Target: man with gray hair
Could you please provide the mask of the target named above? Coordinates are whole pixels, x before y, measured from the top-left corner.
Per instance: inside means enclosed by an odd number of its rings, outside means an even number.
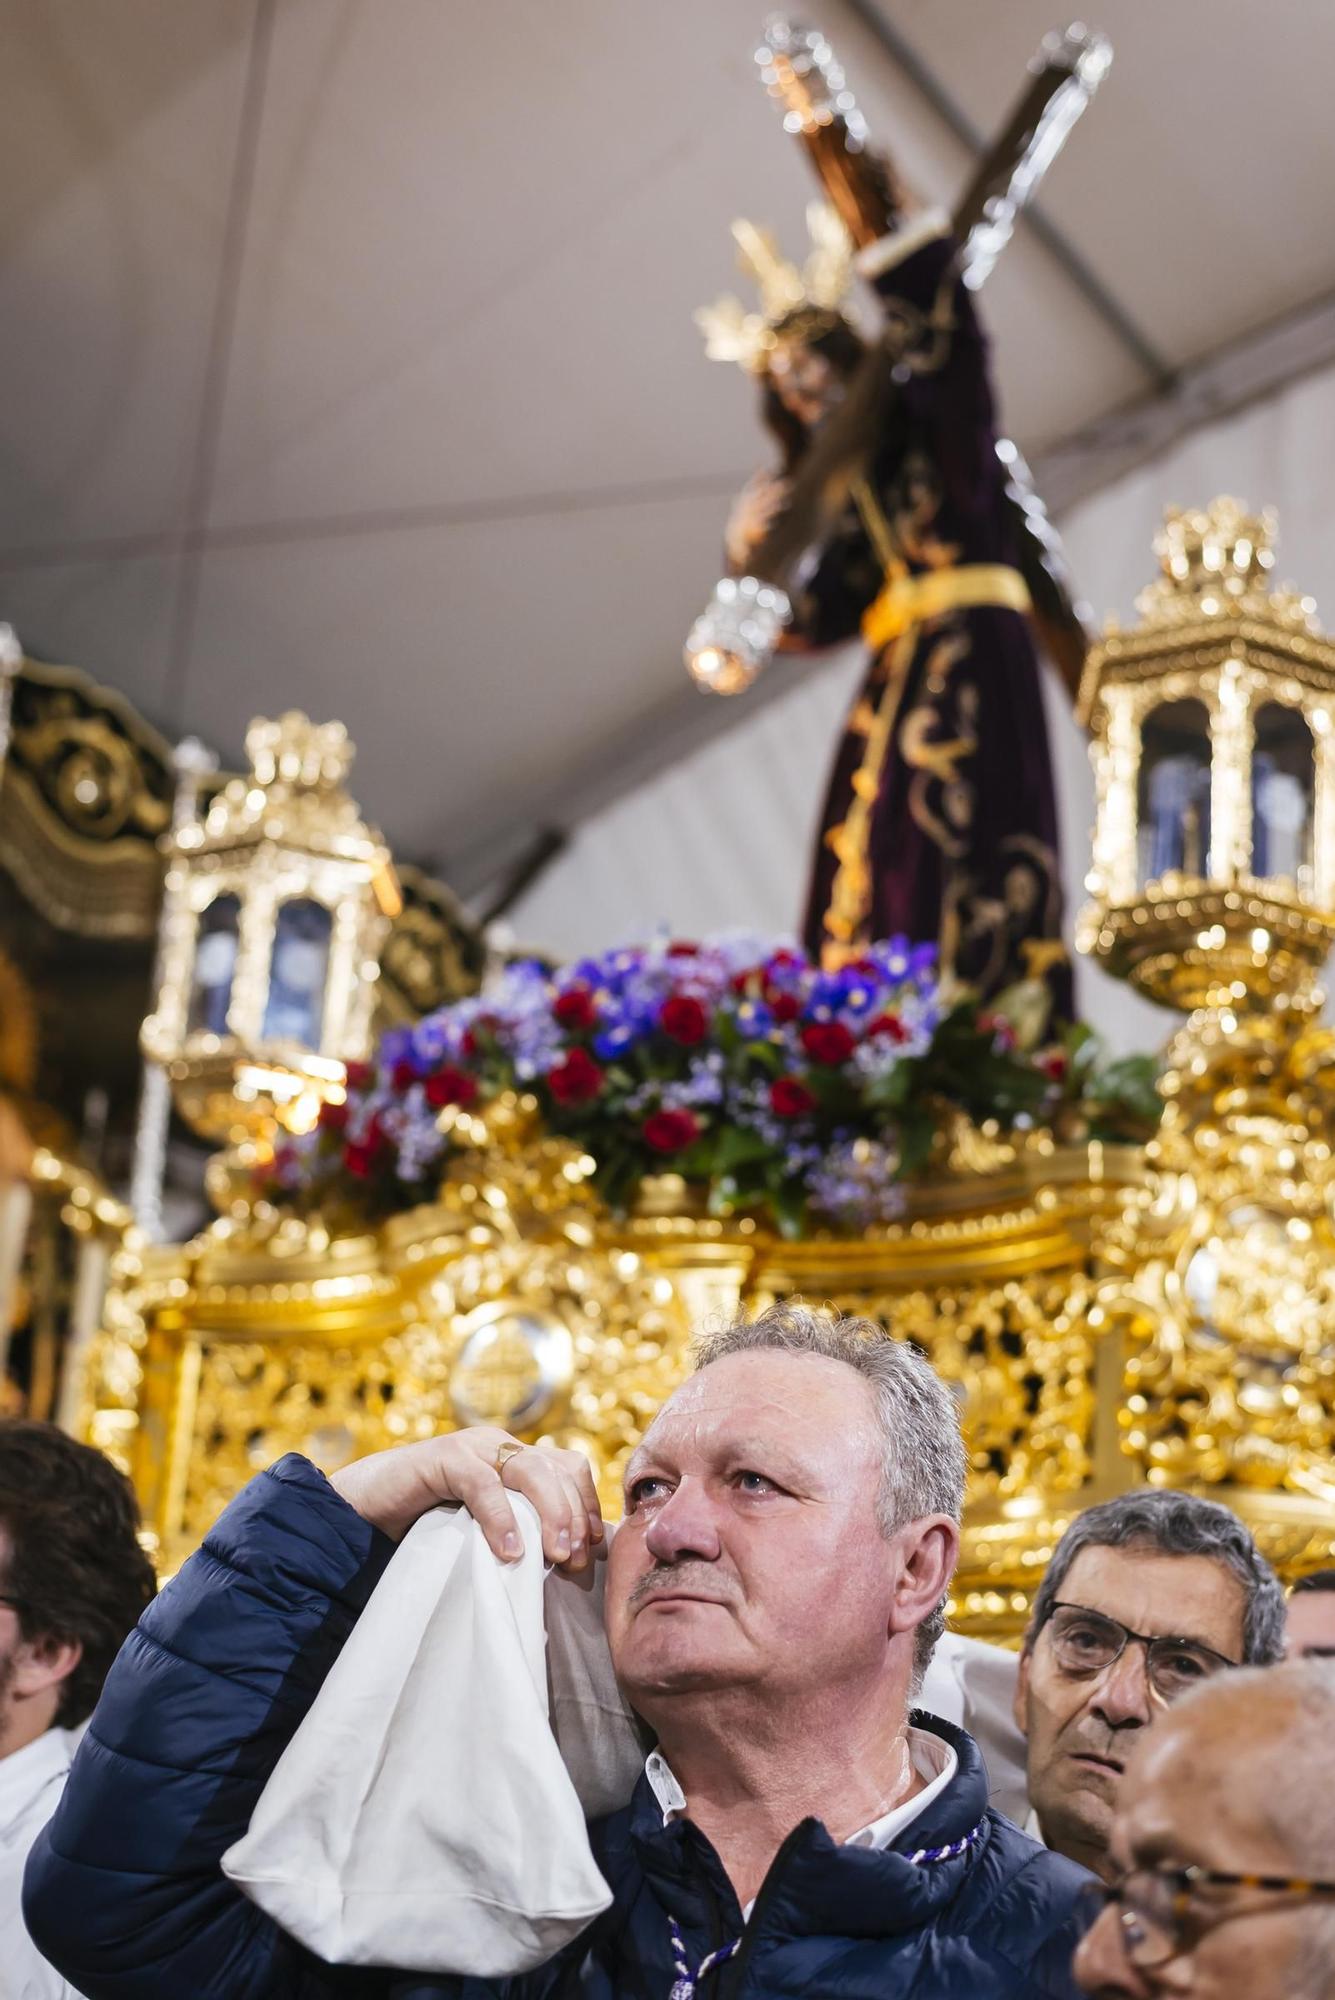
[[[1285,1608],[1282,1587],[1241,1520],[1226,1507],[1193,1494],[1142,1490],[1119,1496],[1078,1515],[1059,1542],[1036,1596],[1019,1666],[1014,1715],[1028,1742],[1028,1782],[1033,1831],[1051,1847],[1106,1878],[1113,1866],[1107,1850],[1118,1789],[1131,1748],[1160,1713],[1195,1685],[1235,1667],[1273,1663],[1283,1652]]]
[[[392,1449],[325,1478],[294,1456],[253,1481],[170,1585],[123,1654],[28,1879],[28,1920],[45,1949],[92,1995],[141,2000],[328,2000],[355,1991],[359,2000],[556,2000],[693,2000],[862,2000],[911,1990],[917,2000],[1065,2000],[1072,1995],[1073,1904],[1083,1876],[989,1809],[986,1772],[968,1735],[911,1710],[911,1696],[940,1624],[956,1553],[966,1465],[954,1398],[919,1353],[874,1326],[786,1303],[703,1341],[694,1373],[659,1410],[625,1469],[624,1516],[608,1555],[605,1628],[619,1684],[657,1741],[629,1807],[588,1827],[613,1902],[572,1944],[532,1972],[500,1981],[360,1969],[350,1982],[246,1902],[219,1869],[398,1541],[421,1515],[441,1503],[466,1507],[503,1563],[521,1550],[511,1491],[537,1508],[547,1560],[580,1571],[607,1543],[588,1463],[576,1452],[534,1448],[487,1426]]]

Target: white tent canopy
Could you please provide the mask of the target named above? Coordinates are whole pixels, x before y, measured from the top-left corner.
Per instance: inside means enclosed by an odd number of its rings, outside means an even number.
[[[0,606],[35,655],[73,662],[122,690],[167,732],[196,732],[233,761],[249,715],[295,705],[346,720],[360,749],[354,789],[398,849],[476,890],[544,826],[576,831],[572,847],[516,913],[516,928],[560,950],[654,924],[791,923],[801,894],[808,830],[852,667],[814,669],[781,701],[710,704],[686,685],[680,644],[714,577],[727,496],[766,451],[747,382],[703,358],[690,311],[734,282],[727,223],[741,211],[798,238],[810,176],[757,82],[752,54],[765,0],[493,0],[0,0],[6,62],[6,172],[0,179],[5,397],[0,402]],[[1023,223],[985,295],[1007,425],[1059,496],[1103,487],[1065,522],[1079,584],[1096,608],[1129,610],[1161,503],[1231,488],[1284,514],[1283,567],[1335,605],[1325,543],[1330,378],[1316,376],[1108,485],[1109,474],[1239,399],[1266,393],[1331,352],[1334,13],[1304,0],[1219,0],[1206,16],[1189,0],[1107,0],[1096,19],[1116,48],[1112,73],[1043,190],[1044,233]],[[960,131],[998,126],[1043,32],[1065,23],[1055,0],[813,0],[870,121],[924,198],[950,198],[971,165]],[[1058,735],[1072,872],[1080,873],[1087,811],[1082,750],[1068,727]]]

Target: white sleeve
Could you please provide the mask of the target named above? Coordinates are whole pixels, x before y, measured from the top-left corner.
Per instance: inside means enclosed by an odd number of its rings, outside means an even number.
[[[915,215],[899,230],[881,237],[858,252],[854,260],[855,269],[864,279],[873,280],[885,275],[929,242],[948,236],[951,230],[951,219],[943,209],[933,208]]]

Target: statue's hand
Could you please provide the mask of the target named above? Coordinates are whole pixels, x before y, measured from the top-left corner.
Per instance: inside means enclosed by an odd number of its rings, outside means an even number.
[[[484,1425],[374,1453],[335,1472],[329,1482],[358,1513],[397,1541],[420,1516],[441,1503],[462,1505],[479,1523],[493,1553],[503,1560],[516,1560],[522,1553],[522,1539],[505,1488],[525,1494],[540,1516],[544,1554],[549,1562],[580,1571],[606,1539],[589,1461],[578,1451],[524,1445],[496,1426]]]
[[[732,508],[725,532],[725,550],[730,564],[739,571],[744,571],[752,552],[764,539],[778,514],[787,502],[791,483],[785,476],[763,469],[753,476],[739,494]]]

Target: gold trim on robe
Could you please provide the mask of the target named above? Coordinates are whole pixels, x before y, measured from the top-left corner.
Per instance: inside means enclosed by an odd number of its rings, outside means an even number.
[[[861,633],[874,654],[894,646],[893,654],[883,661],[884,684],[874,710],[869,700],[860,701],[850,726],[865,737],[863,756],[851,782],[852,795],[845,819],[827,832],[826,841],[838,861],[824,920],[826,941],[821,957],[832,967],[857,956],[866,943],[866,923],[872,895],[869,856],[871,818],[907,674],[917,645],[917,626],[957,609],[987,605],[1027,612],[1032,608],[1028,587],[1019,571],[1001,563],[950,566],[920,574],[893,575],[863,617]]]

